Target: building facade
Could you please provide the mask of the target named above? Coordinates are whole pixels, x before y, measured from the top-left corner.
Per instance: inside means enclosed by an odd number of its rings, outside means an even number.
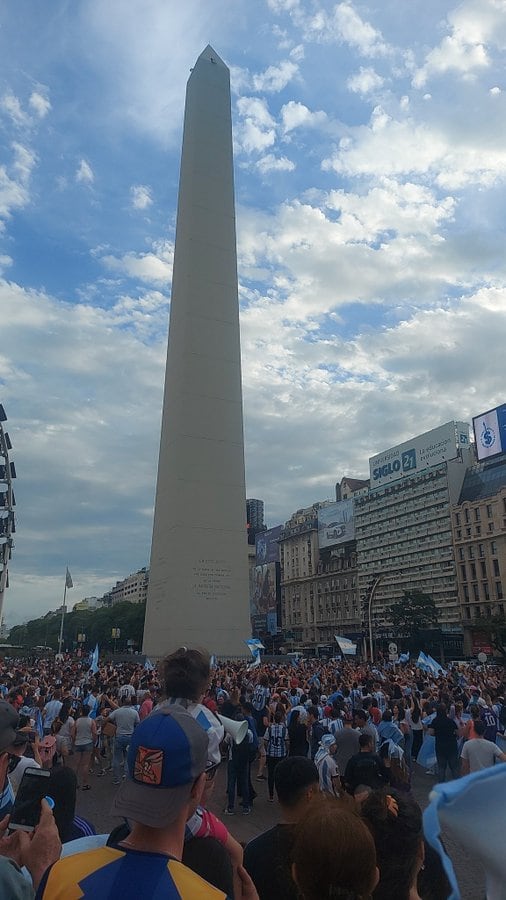
[[[103,600],[104,604],[111,606],[121,602],[127,601],[133,603],[146,603],[149,580],[149,570],[145,567],[130,575],[122,581],[118,581],[112,589],[104,595]]]
[[[355,544],[353,540],[320,549],[318,537],[319,513],[325,510],[332,514],[336,505],[330,500],[297,511],[281,530],[280,544],[281,599],[282,625],[286,649],[305,649],[315,653],[336,650],[335,637],[336,632],[354,638],[360,637],[361,616],[357,588],[357,572]]]
[[[452,511],[452,525],[455,550],[458,592],[464,635],[464,652],[468,655],[477,655],[481,650],[491,654],[491,649],[484,635],[473,627],[473,621],[480,616],[504,615],[506,610],[505,592],[506,588],[506,455],[497,459],[481,462],[467,470],[458,503]]]

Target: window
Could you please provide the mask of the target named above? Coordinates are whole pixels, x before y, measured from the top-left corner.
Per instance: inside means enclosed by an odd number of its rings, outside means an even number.
[[[493,533],[494,531],[494,526],[493,522],[489,522],[488,525],[488,531],[489,533]]]
[[[465,556],[463,547],[460,547],[459,550],[459,558],[460,560],[464,560]]]
[[[475,534],[478,536],[482,535],[481,534],[481,524],[480,526],[479,524],[475,526]]]
[[[481,515],[480,510],[479,508],[475,508],[474,511],[474,516],[475,522],[480,522],[481,520]]]
[[[469,601],[469,589],[467,585],[468,584],[464,585],[464,597],[466,601]]]
[[[503,592],[502,585],[501,581],[497,581],[495,584],[496,594],[496,596],[498,600],[503,599]]]
[[[465,522],[468,523],[470,522],[470,513],[469,509],[466,508],[464,512],[465,518]]]
[[[481,570],[481,574],[482,578],[487,578],[486,564],[487,563],[483,560],[480,561]]]
[[[495,577],[500,577],[500,572],[499,563],[497,559],[493,559],[493,573]]]
[[[487,516],[488,518],[492,518],[493,513],[492,511],[492,507],[489,503],[486,507]]]
[[[471,528],[472,527],[468,526],[466,528],[466,537],[470,537],[471,535]]]
[[[490,596],[488,582],[483,582],[482,585],[483,593],[486,601],[489,602],[490,600]]]
[[[473,597],[475,601],[479,601],[479,588],[477,584],[473,584]]]
[[[455,515],[455,525],[460,525],[460,515],[461,514],[457,513]]]
[[[476,567],[475,563],[472,563],[470,569],[471,567],[471,580],[475,581],[476,579]]]
[[[485,555],[485,551],[484,546],[483,544],[479,544],[478,547],[478,554],[480,557],[484,557]]]
[[[462,581],[466,581],[467,579],[466,569],[465,565],[461,565],[460,570],[461,568],[461,575]]]
[[[469,545],[468,552],[469,559],[474,559],[474,547]]]
[[[497,554],[497,543],[496,541],[492,541],[490,544],[490,547],[491,553],[494,556],[498,555]]]

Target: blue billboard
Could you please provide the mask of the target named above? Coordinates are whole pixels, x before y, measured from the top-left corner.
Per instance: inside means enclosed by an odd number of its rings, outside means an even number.
[[[473,426],[478,460],[491,458],[506,452],[506,403],[502,405],[479,415],[473,418]]]

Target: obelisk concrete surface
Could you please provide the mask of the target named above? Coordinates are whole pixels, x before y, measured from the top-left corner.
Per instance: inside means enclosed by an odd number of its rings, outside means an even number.
[[[155,659],[181,646],[202,647],[219,656],[248,655],[244,640],[250,636],[241,369],[230,89],[229,69],[209,45],[199,57],[187,83],[164,401],[143,651]]]

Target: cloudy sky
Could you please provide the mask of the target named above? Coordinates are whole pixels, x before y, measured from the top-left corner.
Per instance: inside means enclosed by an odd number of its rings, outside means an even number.
[[[264,498],[268,525],[283,521],[297,508],[331,496],[341,475],[368,476],[368,456],[452,418],[465,419],[504,401],[506,109],[506,0],[380,0],[254,0],[52,0],[19,0],[0,6],[0,400],[5,406],[16,466],[17,532],[4,613],[11,624],[60,604],[67,564],[76,583],[70,599],[105,592],[115,581],[149,562],[169,305],[184,91],[191,65],[209,41],[230,67],[232,75],[248,496]]]

